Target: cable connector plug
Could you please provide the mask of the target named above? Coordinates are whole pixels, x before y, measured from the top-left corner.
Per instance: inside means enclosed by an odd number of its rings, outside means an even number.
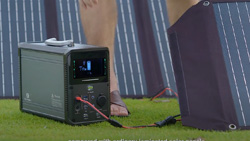
[[[81,97],[76,97],[76,100],[79,101],[81,100]]]
[[[117,121],[112,119],[108,119],[110,120],[107,120],[111,125],[115,127],[122,128],[124,126]]]
[[[175,124],[177,120],[174,118],[176,117],[170,116],[165,119],[161,121],[155,123],[158,127],[162,127],[166,125]]]

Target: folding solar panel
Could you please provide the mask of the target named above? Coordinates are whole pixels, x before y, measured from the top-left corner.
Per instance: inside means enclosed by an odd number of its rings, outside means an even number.
[[[171,52],[176,79],[183,125],[190,126],[202,129],[226,130],[231,129],[250,129],[250,53],[250,10],[250,0],[211,0],[209,1],[203,1],[192,7],[168,30]]]

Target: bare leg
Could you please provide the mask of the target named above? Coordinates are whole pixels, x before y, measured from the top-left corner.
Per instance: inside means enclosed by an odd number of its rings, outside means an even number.
[[[89,44],[108,47],[110,52],[110,86],[111,92],[118,90],[117,79],[115,75],[113,62],[114,60],[114,45],[115,33],[115,29],[117,22],[117,9],[116,0],[101,0],[97,3],[99,4],[92,5],[88,7],[81,0],[79,1],[80,7],[80,9],[81,19],[85,34],[87,41],[88,45]],[[111,107],[111,115],[117,115],[121,116],[128,115],[128,111],[123,107],[116,105],[112,104]]]
[[[168,15],[170,23],[170,25],[173,25],[186,11],[187,10],[192,6],[198,3],[200,1],[198,0],[166,0],[167,2],[167,7]]]

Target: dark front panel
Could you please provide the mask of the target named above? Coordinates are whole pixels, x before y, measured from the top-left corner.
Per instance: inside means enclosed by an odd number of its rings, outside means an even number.
[[[75,97],[78,96],[94,105],[98,109],[104,114],[109,117],[110,113],[110,95],[109,72],[109,54],[107,50],[101,50],[103,51],[80,52],[80,51],[76,52],[72,52],[68,58],[68,70],[69,90],[68,88],[69,93],[67,93],[68,99],[68,107],[67,107],[69,119],[74,124],[87,124],[93,122],[101,121],[106,120],[101,115],[88,105],[81,102],[75,100]]]
[[[219,34],[223,52],[225,62],[232,93],[238,120],[240,126],[250,126],[250,51],[250,29],[249,31],[250,23],[250,2],[234,2],[232,3],[216,3],[213,5],[217,23]]]

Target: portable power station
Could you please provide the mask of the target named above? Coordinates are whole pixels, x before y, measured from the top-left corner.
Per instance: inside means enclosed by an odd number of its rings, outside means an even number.
[[[107,116],[110,116],[110,97],[109,68],[109,53],[108,48],[88,45],[84,45],[76,44],[72,47],[66,46],[58,47],[48,46],[44,43],[19,43],[19,60],[20,82],[20,107],[21,111],[57,120],[73,125],[88,124],[105,120],[100,114],[87,105],[74,99],[78,96],[94,105],[99,110]]]

